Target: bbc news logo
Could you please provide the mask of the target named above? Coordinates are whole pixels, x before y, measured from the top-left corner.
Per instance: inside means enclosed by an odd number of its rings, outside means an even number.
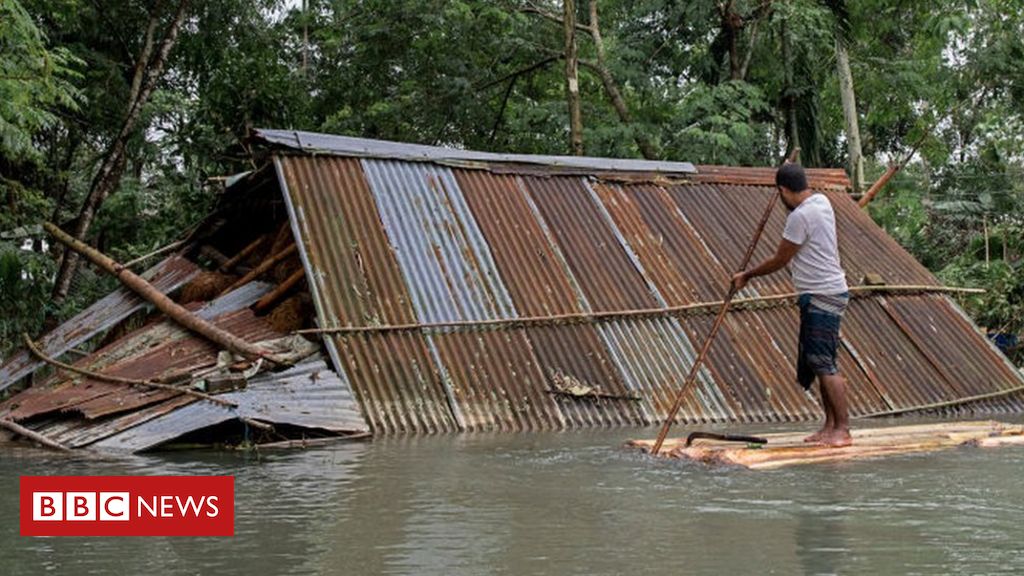
[[[22,476],[20,480],[20,527],[22,536],[234,536],[234,478],[230,476]]]

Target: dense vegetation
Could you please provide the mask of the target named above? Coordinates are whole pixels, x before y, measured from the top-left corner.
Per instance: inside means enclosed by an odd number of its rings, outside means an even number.
[[[812,0],[493,0],[217,0],[0,0],[0,270],[0,353],[23,331],[38,333],[44,321],[62,318],[110,287],[110,281],[82,267],[74,275],[59,271],[57,250],[45,250],[37,224],[52,219],[118,258],[128,259],[168,242],[207,212],[222,176],[250,167],[243,138],[252,126],[293,128],[486,150],[656,158],[739,165],[770,165],[797,142],[805,165],[848,166],[861,189],[878,177],[890,161],[911,160],[871,206],[871,214],[946,282],[989,288],[989,293],[963,302],[980,323],[996,331],[1021,332],[1024,320],[1024,0],[938,0],[933,2]],[[578,100],[566,79],[578,74]]]

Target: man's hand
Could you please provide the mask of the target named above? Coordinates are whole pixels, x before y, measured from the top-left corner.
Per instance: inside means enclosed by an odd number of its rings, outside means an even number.
[[[749,279],[746,272],[740,272],[735,274],[732,278],[732,284],[736,291],[741,290],[747,283]]]

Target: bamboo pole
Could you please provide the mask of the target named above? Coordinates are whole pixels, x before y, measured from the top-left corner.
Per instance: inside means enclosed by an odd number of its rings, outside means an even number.
[[[732,300],[737,291],[735,283],[730,281],[730,287],[708,334],[682,386],[679,391],[654,444],[650,453],[656,457],[669,432],[672,424],[682,405],[685,396],[694,385],[700,368],[708,352],[727,313]],[[760,221],[742,262],[738,269],[742,271],[746,269],[778,198],[778,194],[772,194],[769,202]]]
[[[0,418],[0,427],[3,427],[19,435],[23,436],[43,445],[65,452],[72,452],[70,448],[47,437],[18,424],[12,420],[5,418]]]
[[[246,274],[222,292],[222,295],[230,292],[254,280],[271,269],[277,264],[297,251],[297,244],[293,243],[286,248],[264,261],[255,268]]]
[[[878,193],[901,168],[898,164],[890,164],[886,171],[864,194],[860,199],[857,205],[862,208],[866,207]]]
[[[153,287],[150,283],[99,251],[72,237],[52,223],[47,222],[42,225],[53,237],[75,252],[83,255],[95,264],[114,276],[124,285],[151,303],[159,310],[182,326],[227,349],[251,360],[264,358],[276,364],[287,364],[276,359],[258,347],[200,318]]]
[[[218,271],[226,273],[230,272],[243,260],[256,251],[265,240],[265,236],[260,236],[254,240],[240,251],[230,258],[218,268]]]
[[[660,450],[681,407],[684,399],[689,390],[694,387],[699,370],[725,318],[733,298],[738,290],[735,282],[730,282],[729,289],[709,332],[685,380],[683,385],[680,389],[652,448],[651,454],[656,456]],[[747,268],[780,194],[772,193],[764,212],[738,270],[742,271]],[[800,147],[794,147],[789,157],[785,163],[792,163],[797,161],[800,151]]]
[[[952,400],[933,403],[865,414],[853,417],[853,419],[858,420],[900,415],[912,412],[941,409],[991,399],[1003,397],[1017,393],[1024,392],[1024,385],[1020,385],[1015,387],[983,394],[960,398]]]
[[[511,328],[556,324],[605,322],[621,319],[678,316],[715,308],[724,304],[723,300],[667,307],[590,313],[574,313],[502,319],[493,319],[474,321],[456,321],[370,326],[356,326],[300,329],[293,334],[350,334],[443,329],[488,329]],[[852,296],[875,293],[957,293],[978,294],[985,293],[984,289],[943,286],[916,285],[877,285],[849,287]],[[733,299],[731,308],[746,308],[756,304],[777,302],[795,299],[799,294],[794,292],[774,295]]]
[[[231,408],[236,408],[237,404],[191,389],[172,385],[159,383],[148,380],[138,380],[103,374],[64,363],[48,356],[39,349],[27,334],[23,334],[23,339],[30,352],[42,361],[64,371],[84,376],[94,380],[125,385],[135,385],[187,394],[205,400]]]
[[[292,274],[272,291],[264,296],[252,307],[256,313],[260,313],[276,304],[277,302],[305,277],[305,270],[301,267]]]

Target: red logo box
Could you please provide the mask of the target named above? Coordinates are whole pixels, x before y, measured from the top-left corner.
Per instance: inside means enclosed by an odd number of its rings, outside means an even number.
[[[234,536],[234,476],[21,476],[20,481],[20,532],[22,536]]]

